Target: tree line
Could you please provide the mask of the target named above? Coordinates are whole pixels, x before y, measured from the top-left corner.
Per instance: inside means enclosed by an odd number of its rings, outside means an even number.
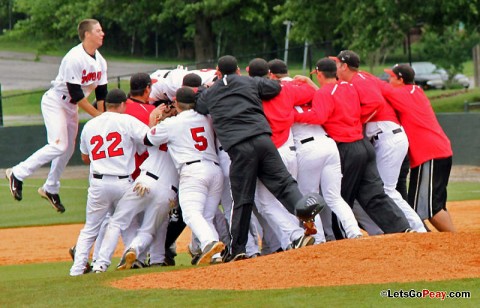
[[[290,21],[292,25],[288,40],[301,46],[305,42],[317,47],[326,55],[335,53],[342,49],[353,49],[363,56],[364,62],[373,65],[381,62],[401,46],[406,48],[419,39],[423,42],[420,53],[451,71],[459,71],[463,62],[471,58],[471,48],[479,42],[479,22],[480,0],[364,0],[360,1],[336,0],[309,1],[305,0],[140,0],[91,0],[75,1],[53,0],[0,0],[0,26],[4,29],[3,33],[16,37],[33,38],[43,42],[44,48],[75,40],[77,21],[86,18],[97,18],[106,32],[105,49],[123,54],[194,60],[198,63],[211,63],[222,54],[265,54],[269,58],[268,54],[284,48],[286,28],[285,21]],[[12,29],[9,28],[14,17]]]

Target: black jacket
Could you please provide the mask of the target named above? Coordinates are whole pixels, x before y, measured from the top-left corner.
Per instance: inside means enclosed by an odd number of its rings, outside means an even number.
[[[257,135],[264,134],[271,134],[271,130],[263,111],[262,100],[268,100],[278,95],[281,89],[280,82],[258,77],[251,78],[251,77],[236,75],[229,75],[216,81],[211,87],[200,92],[197,98],[196,105],[197,112],[204,114],[210,113],[216,134],[225,151],[236,144]]]

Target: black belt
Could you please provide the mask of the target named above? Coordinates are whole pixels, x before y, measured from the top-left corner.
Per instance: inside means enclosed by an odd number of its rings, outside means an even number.
[[[148,176],[156,180],[157,180],[160,178],[154,174],[151,173],[147,171],[146,174]]]
[[[201,160],[197,160],[193,161],[187,162],[184,164],[188,165],[191,165],[192,164],[201,162]],[[220,165],[216,162],[211,161],[216,165],[218,166]]]
[[[314,137],[308,137],[310,138],[306,138],[302,140],[300,140],[301,145],[302,144],[307,143],[314,140]]]
[[[296,147],[295,146],[291,146],[288,148],[292,151],[296,151]]]
[[[391,133],[396,134],[401,133],[403,131],[402,128],[398,128],[391,131],[393,132]],[[377,135],[373,136],[374,141],[375,140],[376,140],[380,139],[378,137],[378,135],[384,132],[379,132]]]
[[[93,174],[93,176],[92,174],[93,178],[98,179],[102,179],[104,175],[102,174]],[[126,175],[122,176],[118,176],[118,179],[125,179],[130,177],[129,175]]]
[[[158,180],[159,178],[158,176],[154,174],[147,171],[146,174],[148,176],[154,179],[154,180]],[[178,188],[172,185],[171,188],[175,193],[178,193]]]
[[[219,148],[220,151],[223,151],[223,147],[221,145]]]

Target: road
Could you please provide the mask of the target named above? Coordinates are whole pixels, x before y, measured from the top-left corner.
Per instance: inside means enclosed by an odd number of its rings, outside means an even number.
[[[61,57],[41,56],[39,61],[36,61],[34,53],[27,53],[0,51],[0,83],[2,91],[13,90],[49,89],[50,83],[57,75],[61,60]],[[107,60],[108,66],[108,73],[109,79],[116,76],[129,75],[138,72],[152,72],[160,68],[160,64],[150,63],[135,63],[111,61]],[[114,82],[112,79],[110,82]]]

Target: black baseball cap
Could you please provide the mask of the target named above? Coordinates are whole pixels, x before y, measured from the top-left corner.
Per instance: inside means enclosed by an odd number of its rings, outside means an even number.
[[[219,58],[217,66],[218,66],[218,70],[224,75],[230,74],[234,74],[237,70],[238,66],[238,63],[236,58],[230,55],[226,55]]]
[[[127,99],[125,92],[120,89],[113,89],[108,92],[108,93],[105,100],[107,102],[105,103],[116,104],[120,104],[126,101]]]
[[[328,58],[323,58],[317,61],[315,68],[316,71],[323,72],[329,72],[336,73],[337,69],[335,61],[330,57]],[[315,71],[312,72],[312,73],[313,74]]]
[[[145,73],[137,73],[133,75],[132,75],[130,79],[130,91],[137,91],[146,89],[147,87],[148,86],[152,84],[152,81],[149,75]]]
[[[288,70],[287,66],[284,61],[283,61],[279,59],[275,59],[268,62],[268,66],[272,74],[288,74]]]
[[[175,100],[181,103],[188,104],[195,104],[196,99],[195,98],[196,95],[194,90],[192,88],[185,86],[180,88],[176,91]]]
[[[201,86],[202,82],[202,78],[197,74],[193,73],[189,73],[183,77],[182,85],[185,86],[193,87],[197,87]]]
[[[393,77],[402,78],[404,83],[407,84],[413,84],[414,82],[415,73],[412,67],[411,67],[407,64],[397,64],[391,69],[384,69],[384,71],[388,74]]]
[[[350,50],[343,50],[336,56],[338,57],[329,57],[332,59],[337,62],[344,63],[345,63],[350,67],[355,68],[359,68],[360,63],[360,59],[359,55],[354,52]]]
[[[269,71],[268,63],[264,59],[260,58],[256,58],[252,60],[251,60],[247,68],[247,70],[249,74],[249,76],[253,77],[258,76],[258,77],[262,77],[267,75]]]

